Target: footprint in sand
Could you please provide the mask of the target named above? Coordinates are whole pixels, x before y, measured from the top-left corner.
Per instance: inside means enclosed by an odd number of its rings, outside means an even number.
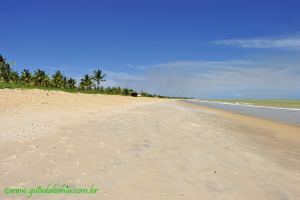
[[[96,146],[99,148],[105,148],[106,144],[105,146],[105,143],[98,143],[100,144]]]
[[[80,179],[74,179],[76,180],[71,180],[67,181],[67,182],[69,186],[73,186],[76,187],[76,185],[80,184],[81,180],[80,182]]]
[[[100,166],[99,169],[100,171],[104,171],[105,169],[105,168]]]
[[[60,137],[61,140],[58,142],[62,143],[66,143],[64,142],[70,138],[67,137]]]
[[[65,131],[68,133],[71,133],[71,130],[69,129]]]
[[[26,152],[36,152],[36,149],[40,146],[36,145],[29,145],[30,148],[31,149]]]
[[[57,169],[52,169],[54,170],[47,170],[46,174],[44,176],[48,177],[49,176],[60,176],[62,174],[61,170]]]
[[[6,177],[8,174],[8,172],[4,171],[0,173],[1,178],[2,177]]]
[[[48,161],[52,164],[57,164],[51,159]]]
[[[38,153],[38,155],[42,158],[46,158],[44,157],[49,156],[53,155],[53,154],[45,152],[43,153]]]
[[[21,156],[17,154],[13,154],[15,155],[12,155],[8,157],[4,158],[3,162],[4,161],[9,161],[17,159],[17,158]]]

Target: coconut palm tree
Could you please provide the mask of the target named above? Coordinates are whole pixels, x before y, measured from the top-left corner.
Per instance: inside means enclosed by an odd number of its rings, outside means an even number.
[[[3,79],[3,74],[4,68],[5,60],[4,56],[3,58],[1,54],[0,56],[0,80],[2,83]]]
[[[46,75],[45,71],[38,69],[34,72],[33,80],[35,85],[42,86],[44,86],[45,78],[46,80]]]
[[[21,73],[21,77],[20,78],[22,82],[29,84],[31,82],[32,78],[32,76],[29,70],[28,69],[24,69]]]
[[[46,74],[46,75],[42,83],[42,86],[46,87],[50,87],[51,85],[51,81],[50,77]]]
[[[59,70],[55,72],[52,77],[52,83],[54,87],[61,88],[65,86],[66,78],[61,72],[61,70],[60,72]]]
[[[130,92],[128,88],[124,88],[122,91],[122,95],[129,95],[130,93]]]
[[[67,87],[71,89],[75,89],[76,87],[76,80],[72,78],[69,78],[67,81]]]
[[[0,81],[2,81],[9,82],[10,80],[10,74],[12,70],[9,64],[7,63],[5,58],[0,55]]]
[[[83,89],[91,90],[93,85],[93,80],[91,76],[87,74],[85,74],[83,78],[82,78],[80,83],[80,87]]]
[[[10,74],[10,80],[16,83],[18,82],[20,78],[18,72],[16,71],[12,71]]]
[[[65,76],[63,76],[63,83],[62,81],[63,88],[66,88],[67,86],[67,77]]]
[[[95,70],[93,73],[92,79],[96,81],[97,85],[97,88],[95,89],[99,89],[99,86],[101,81],[105,81],[104,78],[106,75],[107,74],[102,73],[102,71],[98,69],[99,70]]]

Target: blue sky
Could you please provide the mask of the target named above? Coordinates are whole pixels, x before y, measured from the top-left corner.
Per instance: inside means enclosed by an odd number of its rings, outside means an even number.
[[[145,1],[141,0],[135,1],[76,1],[58,0],[32,1],[0,0],[1,10],[0,53],[7,57],[8,61],[16,61],[15,69],[20,70],[27,68],[31,70],[41,68],[51,73],[58,69],[62,70],[65,74],[79,78],[85,73],[91,73],[94,68],[101,68],[107,73],[107,80],[105,85],[113,86],[132,87],[138,90],[144,90],[165,95],[184,96],[191,96],[203,98],[300,98],[300,2],[295,0],[274,0],[262,1],[251,0],[169,1]]]

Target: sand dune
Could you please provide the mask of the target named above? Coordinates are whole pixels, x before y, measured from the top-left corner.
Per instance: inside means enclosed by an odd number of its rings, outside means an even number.
[[[97,95],[75,94],[34,90],[0,90],[0,188],[15,186],[29,187],[52,184],[66,184],[78,187],[89,187],[92,183],[100,189],[96,195],[34,195],[31,199],[107,199],[111,200],[126,199],[161,199],[165,200],[184,199],[192,200],[207,199],[300,199],[300,147],[300,128],[277,123],[187,104],[174,100]],[[2,193],[0,193],[0,199],[12,199]],[[18,199],[27,199],[20,195]]]

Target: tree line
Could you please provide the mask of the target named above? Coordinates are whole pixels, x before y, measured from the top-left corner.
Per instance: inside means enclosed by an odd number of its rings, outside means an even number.
[[[60,70],[56,70],[54,74],[50,75],[43,70],[38,69],[31,73],[29,69],[25,69],[19,73],[18,71],[14,70],[6,60],[7,59],[0,54],[0,88],[35,88],[51,90],[60,90],[68,92],[78,92],[87,93],[104,94],[123,95],[127,96],[137,92],[132,89],[128,88],[114,87],[104,87],[100,84],[105,81],[105,74],[99,69],[95,70],[92,74],[85,74],[80,80],[78,84],[75,78],[65,76]],[[165,96],[147,93],[141,90],[140,95],[146,97],[172,98],[181,99],[187,99],[187,97],[175,97]]]
[[[105,75],[102,71],[98,69],[93,72],[93,74],[85,74],[80,80],[79,85],[74,78],[70,77],[66,77],[59,69],[52,75],[47,74],[44,70],[38,69],[31,73],[28,69],[25,69],[19,73],[15,69],[14,71],[10,65],[2,55],[0,55],[0,85],[2,82],[2,87],[16,88],[20,87],[31,88],[39,88],[58,89],[68,91],[76,91],[88,93],[113,94],[125,95],[129,95],[135,91],[131,89],[127,88],[113,87],[104,87],[100,84],[105,81]],[[150,97],[157,96],[145,92],[141,92],[141,95]]]

